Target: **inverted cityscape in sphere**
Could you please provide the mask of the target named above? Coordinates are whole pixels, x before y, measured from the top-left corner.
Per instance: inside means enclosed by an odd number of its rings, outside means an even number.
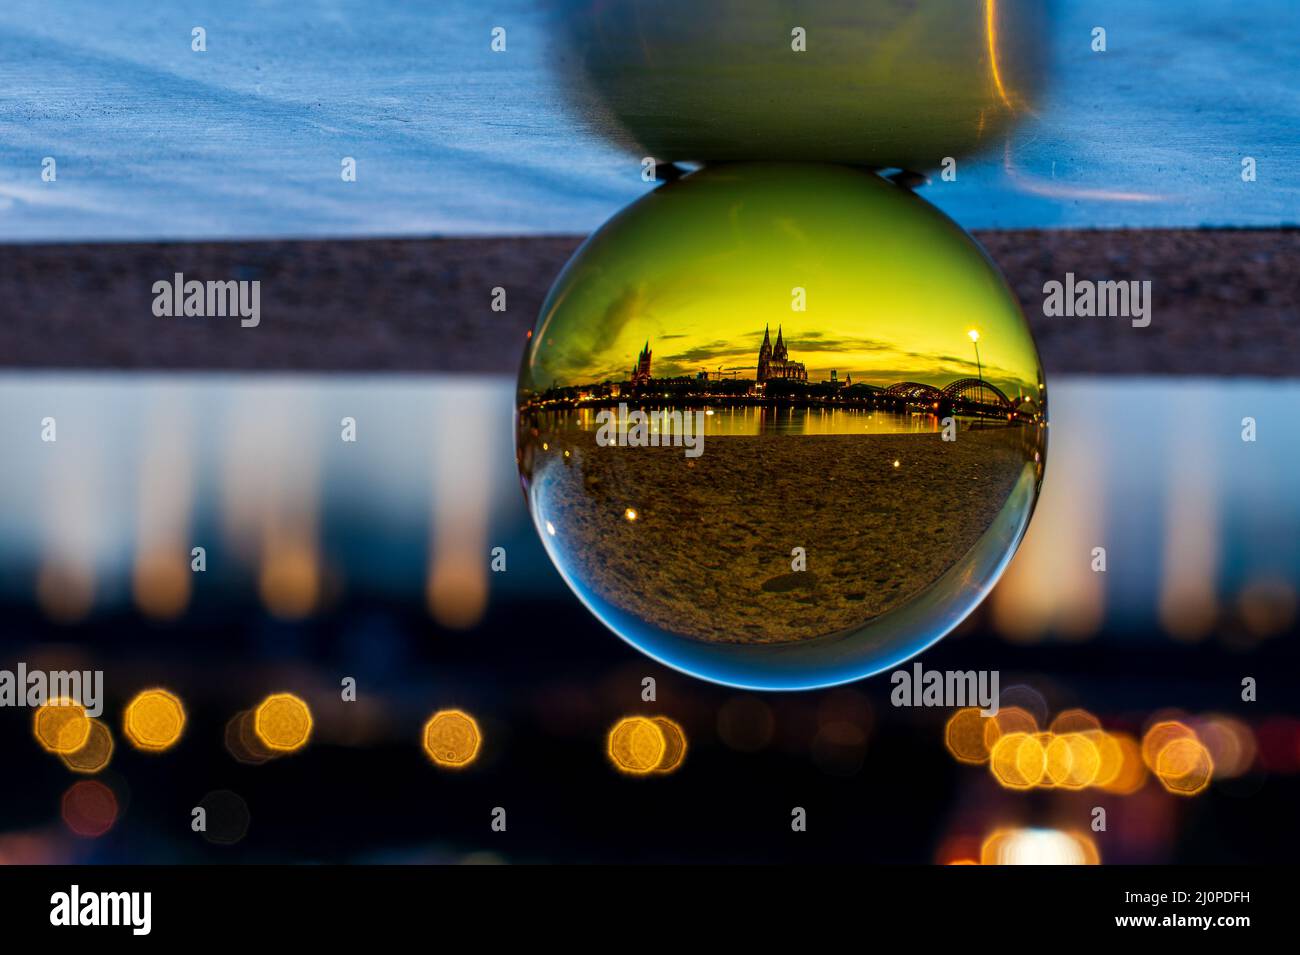
[[[836,684],[878,673],[911,657],[950,631],[986,595],[1020,540],[1036,500],[1045,464],[1047,399],[1039,359],[1026,322],[1001,275],[969,236],[929,204],[869,171],[828,165],[758,163],[709,166],[656,190],[611,220],[579,249],[552,289],[527,346],[518,391],[517,461],[534,522],[554,563],[578,596],[613,631],[655,659],[707,680],[753,688],[796,689]]]

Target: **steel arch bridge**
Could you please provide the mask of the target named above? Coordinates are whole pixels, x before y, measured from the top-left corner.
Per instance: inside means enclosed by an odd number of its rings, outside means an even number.
[[[964,378],[953,382],[941,390],[941,395],[951,401],[995,407],[1012,410],[1012,403],[1008,397],[995,386],[986,381],[975,378]]]
[[[884,394],[891,397],[917,402],[933,402],[942,400],[944,396],[943,392],[933,386],[915,382],[899,382],[884,389]]]

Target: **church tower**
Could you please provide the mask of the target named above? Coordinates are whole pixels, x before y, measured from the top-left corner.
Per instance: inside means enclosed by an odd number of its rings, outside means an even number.
[[[783,341],[782,330],[780,324],[778,327],[778,336],[775,347],[772,353],[772,359],[779,361],[784,361],[788,360],[788,353],[787,348]]]
[[[770,340],[770,327],[765,325],[765,332],[763,341],[759,351],[757,367],[757,376],[756,380],[760,383],[765,381],[768,378],[770,362],[773,356],[772,346]]]
[[[650,380],[651,376],[651,358],[652,354],[649,348],[647,340],[643,349],[639,356],[637,365],[633,369],[631,379],[633,385],[647,384]]]

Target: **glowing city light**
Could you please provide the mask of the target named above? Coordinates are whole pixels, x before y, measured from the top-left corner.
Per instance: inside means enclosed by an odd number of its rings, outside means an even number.
[[[462,630],[472,628],[482,619],[489,601],[489,568],[479,557],[488,547],[492,451],[488,436],[492,430],[492,420],[482,383],[469,381],[447,386],[447,400],[459,410],[439,425],[443,441],[457,453],[433,455],[431,509],[429,525],[429,554],[425,582],[425,601],[431,617],[443,628]]]
[[[124,732],[129,742],[137,749],[148,752],[162,752],[174,746],[180,738],[186,721],[184,709],[178,697],[163,688],[153,688],[137,694],[127,705],[124,718]]]
[[[1149,728],[1142,740],[1142,758],[1148,769],[1157,773],[1157,764],[1160,752],[1174,740],[1186,738],[1195,739],[1196,735],[1192,729],[1179,720],[1164,720],[1156,723]]]
[[[110,761],[114,750],[112,734],[104,723],[96,719],[90,719],[88,736],[84,745],[72,752],[60,754],[60,759],[70,771],[85,774],[95,774],[106,768]]]
[[[1071,708],[1060,712],[1053,720],[1049,728],[1052,733],[1059,734],[1076,733],[1092,731],[1101,729],[1101,724],[1097,717],[1082,708]]]
[[[1251,728],[1239,719],[1218,715],[1210,715],[1196,722],[1196,733],[1211,755],[1215,778],[1236,778],[1248,771],[1256,760],[1258,746]]]
[[[1041,783],[1047,771],[1047,754],[1041,741],[1035,736],[1025,733],[1012,733],[1000,737],[991,752],[990,769],[996,780],[1005,788],[1023,790],[1031,788]]]
[[[279,693],[267,697],[255,710],[253,716],[253,730],[258,740],[269,749],[278,753],[294,752],[305,746],[310,736],[313,722],[309,707],[302,699],[290,693]]]
[[[40,745],[48,752],[63,754],[75,752],[85,745],[91,731],[90,721],[82,705],[70,698],[60,697],[44,704],[37,709],[33,719],[33,732]]]
[[[1070,753],[1070,767],[1064,779],[1057,784],[1063,788],[1077,790],[1093,785],[1099,774],[1101,762],[1101,753],[1094,741],[1083,733],[1069,733],[1056,738],[1063,741]]]
[[[1100,863],[1099,853],[1091,837],[1083,833],[1040,828],[998,829],[986,839],[981,849],[981,865],[1095,865]]]
[[[676,771],[684,761],[687,749],[687,740],[683,728],[676,722],[666,717],[654,717],[653,722],[658,726],[664,737],[666,745],[664,753],[653,771],[659,774],[668,774]]]
[[[1096,775],[1092,781],[1092,785],[1102,788],[1110,787],[1119,777],[1124,768],[1125,752],[1116,736],[1101,730],[1094,730],[1085,733],[1097,749],[1098,763]]]
[[[1068,782],[1073,766],[1074,754],[1066,737],[1048,733],[1039,739],[1044,748],[1045,762],[1045,771],[1042,783],[1045,787],[1061,786]]]
[[[1098,782],[1105,791],[1120,795],[1128,795],[1140,790],[1147,780],[1147,770],[1138,741],[1133,737],[1124,733],[1107,734],[1120,749],[1120,765],[1115,777],[1108,782]]]
[[[1188,796],[1197,795],[1208,787],[1213,775],[1214,767],[1210,753],[1198,739],[1181,737],[1170,742],[1161,749],[1157,759],[1156,776],[1166,790],[1177,795]]]
[[[248,765],[259,765],[278,755],[268,749],[257,737],[253,729],[253,711],[246,710],[238,713],[227,723],[224,734],[225,747],[232,757],[241,763]]]
[[[480,750],[482,738],[480,729],[476,720],[466,712],[456,709],[437,711],[426,723],[422,735],[423,748],[427,756],[437,765],[444,768],[459,769],[467,767],[477,759]]]
[[[984,725],[984,746],[991,752],[1001,736],[1013,733],[1035,734],[1038,730],[1037,721],[1029,711],[1019,706],[1002,706],[996,715],[988,719]]]
[[[990,753],[986,732],[986,718],[981,715],[978,708],[970,707],[957,710],[945,725],[945,745],[948,750],[958,761],[973,765],[979,765],[988,761]]]
[[[273,539],[267,543],[259,578],[259,592],[264,603],[273,616],[286,620],[299,620],[308,617],[318,605],[322,589],[320,558],[314,543],[303,541]]]
[[[609,732],[606,746],[607,754],[614,765],[619,771],[629,775],[647,775],[656,771],[668,750],[668,743],[660,725],[650,719],[642,717],[627,717],[618,721]]]

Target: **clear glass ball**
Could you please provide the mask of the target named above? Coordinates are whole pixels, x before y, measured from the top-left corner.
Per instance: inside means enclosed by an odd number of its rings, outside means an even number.
[[[854,680],[897,666],[949,633],[987,595],[1023,535],[1039,492],[1045,460],[1047,399],[1040,361],[1027,323],[999,271],[970,236],[926,201],[865,169],[821,164],[739,163],[705,167],[644,196],[607,222],[577,251],[553,285],[529,339],[517,389],[517,460],[530,511],[549,556],[573,591],[615,634],[666,665],[716,683],[760,689],[811,689]]]
[[[921,170],[936,168],[944,158],[1000,149],[1011,128],[1033,114],[1048,72],[1054,14],[1041,0],[928,0],[908,3],[873,0],[828,0],[794,5],[785,0],[654,0],[652,15],[642,0],[549,0],[561,53],[553,60],[582,124],[659,161],[826,161]]]

